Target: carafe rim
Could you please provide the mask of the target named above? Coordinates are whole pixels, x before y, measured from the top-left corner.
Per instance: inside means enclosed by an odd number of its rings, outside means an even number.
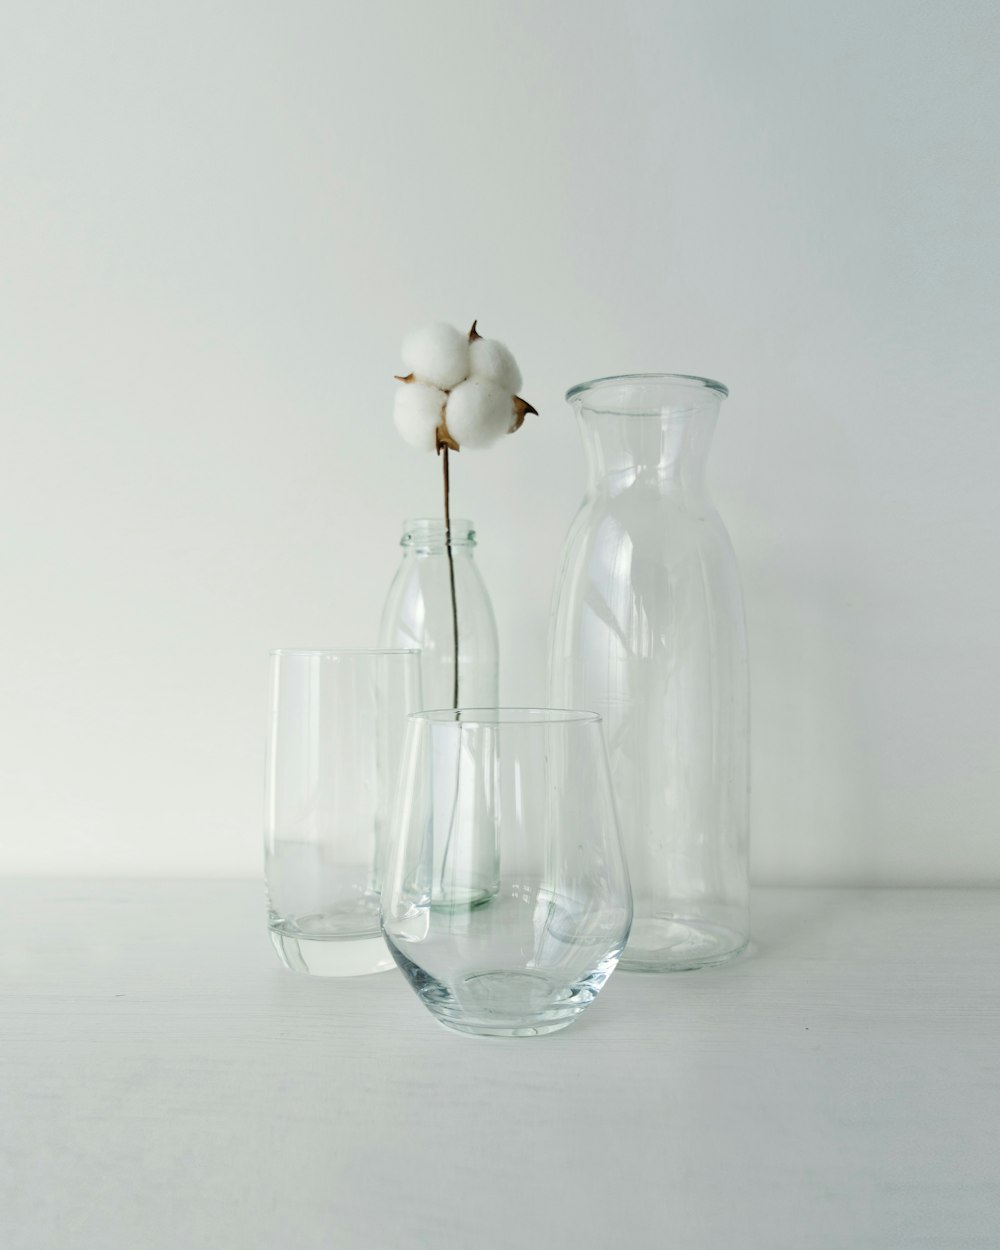
[[[703,390],[712,390],[724,398],[728,397],[729,389],[727,385],[717,380],[697,375],[665,372],[648,372],[618,375],[610,375],[575,384],[565,394],[566,401],[571,402],[582,394],[607,386],[627,384],[640,385],[644,383],[657,384],[666,383]]]

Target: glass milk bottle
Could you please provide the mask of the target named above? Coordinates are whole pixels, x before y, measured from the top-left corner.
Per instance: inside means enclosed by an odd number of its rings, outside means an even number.
[[[498,705],[498,637],[493,610],[485,584],[474,561],[475,532],[471,521],[452,520],[449,554],[443,519],[421,518],[405,522],[401,543],[403,557],[385,602],[379,635],[381,646],[417,648],[420,653],[423,708],[427,710],[494,708]],[[479,815],[482,797],[463,783],[463,763],[456,735],[454,758],[443,755],[435,761],[435,786],[452,796],[452,805],[435,810],[434,859],[430,866],[430,904],[437,909],[454,912],[479,905],[495,895],[499,879],[497,841]],[[458,838],[455,831],[474,826],[482,836],[472,840]],[[455,634],[458,638],[458,667],[455,663]],[[453,884],[459,877],[465,883],[458,891]]]

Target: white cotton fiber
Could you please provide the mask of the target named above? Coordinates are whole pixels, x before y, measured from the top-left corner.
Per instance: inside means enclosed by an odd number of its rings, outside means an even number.
[[[453,389],[447,399],[446,420],[449,432],[462,448],[478,449],[487,447],[509,432],[514,419],[512,395],[509,391],[484,378],[472,377]]]
[[[417,379],[445,390],[450,390],[469,375],[469,344],[467,335],[445,323],[431,323],[410,332],[404,338],[402,346],[402,357],[406,370],[412,372]]]
[[[446,396],[444,392],[436,387],[416,381],[399,385],[397,389],[394,406],[394,420],[397,430],[407,443],[419,449],[432,451],[436,449],[436,431],[441,422]]]
[[[472,376],[484,378],[497,384],[513,395],[519,392],[522,382],[521,374],[515,359],[509,349],[500,341],[484,338],[478,338],[469,345]]]

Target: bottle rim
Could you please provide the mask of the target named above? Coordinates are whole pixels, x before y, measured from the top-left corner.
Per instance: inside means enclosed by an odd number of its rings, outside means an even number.
[[[443,517],[418,517],[404,520],[403,529],[400,545],[404,547],[439,546],[444,549],[446,529]],[[451,547],[476,546],[476,532],[473,522],[465,518],[452,518],[451,523]]]

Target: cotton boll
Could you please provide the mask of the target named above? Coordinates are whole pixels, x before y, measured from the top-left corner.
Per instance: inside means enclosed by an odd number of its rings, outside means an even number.
[[[450,390],[469,375],[469,347],[468,336],[447,323],[432,323],[412,331],[405,336],[402,346],[402,358],[406,368],[419,380],[445,390]]]
[[[436,387],[415,381],[401,385],[397,388],[394,406],[394,422],[398,431],[407,443],[421,450],[435,451],[436,447],[436,431],[441,422],[446,396],[444,392]]]
[[[513,421],[512,393],[484,378],[472,377],[453,389],[447,399],[446,422],[449,432],[462,448],[478,449],[488,447],[509,431]]]
[[[509,349],[502,342],[485,338],[477,338],[469,346],[472,376],[484,378],[497,384],[513,395],[519,392],[522,382],[522,377],[515,359]]]

